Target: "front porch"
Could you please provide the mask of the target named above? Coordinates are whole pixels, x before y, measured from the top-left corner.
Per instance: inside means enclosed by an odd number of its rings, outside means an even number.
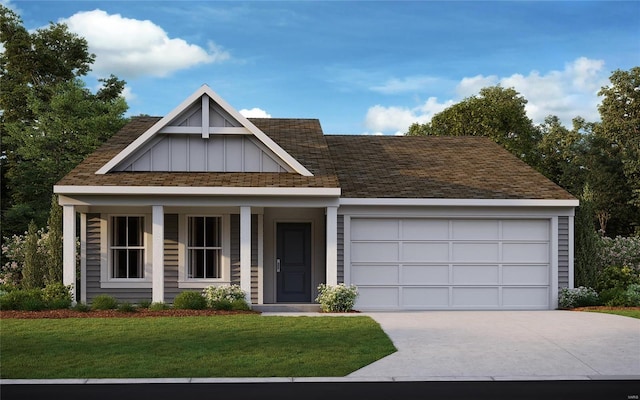
[[[60,202],[64,210],[64,284],[74,286],[74,300],[89,303],[99,294],[108,294],[122,301],[136,303],[142,300],[157,302],[172,303],[176,295],[185,290],[199,291],[210,285],[238,284],[247,294],[247,302],[253,306],[284,304],[300,308],[303,303],[317,310],[314,304],[319,283],[338,284],[337,198],[302,199],[293,204],[291,200],[248,201],[246,206],[231,205],[218,199],[166,199],[159,205],[151,205],[143,199],[116,200],[108,197],[80,199],[60,196]],[[292,275],[293,279],[283,280],[280,266],[281,248],[278,237],[279,227],[287,224],[308,225],[310,234],[309,263],[308,276]],[[303,285],[307,293],[304,301],[283,299],[282,292],[291,288],[291,283]],[[76,288],[76,233],[80,241],[80,270],[78,284]],[[194,236],[201,229],[207,242]],[[139,241],[133,239],[135,229],[140,229]],[[205,222],[216,228],[198,228]],[[76,232],[76,220],[79,216],[79,232]]]

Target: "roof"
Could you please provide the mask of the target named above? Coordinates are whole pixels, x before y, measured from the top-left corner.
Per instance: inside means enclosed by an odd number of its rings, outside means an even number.
[[[342,198],[413,198],[476,199],[575,199],[569,193],[487,138],[479,137],[424,137],[402,136],[324,135],[318,119],[250,118],[251,122],[311,172],[314,176],[305,176],[295,173],[141,172],[109,172],[105,174],[95,174],[98,170],[162,118],[156,117],[135,117],[109,140],[57,183],[61,186],[162,186],[185,187],[245,187],[340,188]]]

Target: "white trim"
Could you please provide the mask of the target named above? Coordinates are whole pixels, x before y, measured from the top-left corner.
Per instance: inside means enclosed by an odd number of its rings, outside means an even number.
[[[264,215],[265,214],[261,213],[257,215],[257,231],[258,236],[257,240],[258,262],[258,299],[257,304],[264,304]]]
[[[240,209],[240,288],[245,291],[247,303],[251,305],[251,207],[245,206],[241,206]]]
[[[326,207],[326,240],[325,244],[326,250],[326,284],[330,286],[337,285],[337,217],[337,207]]]
[[[580,204],[578,200],[543,199],[452,199],[430,198],[418,198],[414,199],[402,198],[340,198],[340,205],[355,205],[378,206],[484,206],[496,206],[500,207],[509,206],[525,206],[548,207],[576,207]]]
[[[181,104],[160,120],[99,169],[95,174],[105,174],[112,170],[129,156],[139,149],[158,132],[167,125],[182,112],[190,107],[199,99],[205,95],[209,97],[227,112],[242,125],[245,127],[279,157],[284,163],[288,165],[296,172],[304,176],[313,176],[313,174],[246,118],[243,116],[216,93],[206,85],[203,85],[186,99]]]
[[[80,262],[80,300],[83,304],[87,302],[87,235],[87,213],[80,213],[80,253],[81,257]]]
[[[71,285],[72,300],[76,302],[76,230],[75,207],[72,205],[64,205],[63,208],[63,285]]]
[[[155,195],[159,194],[170,195],[219,195],[236,196],[240,195],[257,196],[310,196],[339,197],[341,192],[340,188],[312,188],[306,187],[302,188],[288,187],[192,187],[170,186],[85,186],[63,185],[55,185],[54,190],[55,194],[72,195],[102,195],[106,194],[129,195]]]
[[[154,205],[152,208],[152,269],[153,273],[152,278],[152,302],[164,302],[164,213],[163,206],[159,205]]]
[[[201,134],[204,129],[208,134],[231,135],[251,135],[250,131],[244,127],[208,127],[208,130],[205,130],[204,127],[190,126],[167,126],[163,128],[157,133],[170,134]]]
[[[202,116],[201,133],[203,139],[209,139],[209,116],[210,112],[209,109],[209,96],[201,96],[201,112]]]

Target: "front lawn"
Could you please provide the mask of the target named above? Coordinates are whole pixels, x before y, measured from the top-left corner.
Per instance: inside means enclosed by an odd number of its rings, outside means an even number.
[[[376,322],[368,317],[265,317],[258,315],[223,315],[202,317],[112,318],[28,319],[4,319],[0,321],[0,354],[2,367],[0,377],[6,379],[84,378],[217,377],[274,377],[343,376],[396,351],[392,343]]]
[[[612,314],[624,316],[634,318],[640,319],[640,308],[638,307],[621,308],[607,307],[586,307],[578,310],[582,311],[595,312]]]

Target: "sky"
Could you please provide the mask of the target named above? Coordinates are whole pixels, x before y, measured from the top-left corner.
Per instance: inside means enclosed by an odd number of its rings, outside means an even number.
[[[326,134],[402,134],[413,122],[426,123],[435,114],[489,86],[513,87],[528,100],[526,111],[535,124],[541,124],[548,115],[557,115],[568,128],[577,115],[589,121],[599,121],[597,91],[610,83],[608,78],[615,69],[627,70],[640,65],[640,1],[230,1],[122,1],[74,1],[0,0],[20,15],[27,30],[45,27],[51,22],[66,23],[71,31],[85,38],[96,60],[84,82],[95,91],[98,79],[113,74],[126,81],[125,96],[129,105],[128,115],[165,115],[205,83],[245,117],[318,118]]]

